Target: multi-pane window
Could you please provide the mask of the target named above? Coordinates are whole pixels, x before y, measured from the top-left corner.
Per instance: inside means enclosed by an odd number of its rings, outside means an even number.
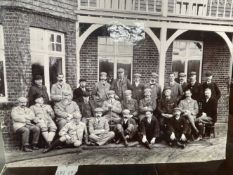
[[[203,47],[203,43],[199,41],[181,40],[177,40],[173,42],[173,48],[172,67],[172,71],[176,73],[178,76],[178,73],[183,72],[184,72],[188,75],[193,71],[197,73],[197,81],[201,82],[201,71],[202,61]]]
[[[4,41],[3,28],[0,24],[0,102],[8,101],[7,100],[7,90],[6,77],[5,62],[4,45]]]
[[[120,68],[124,68],[125,70],[125,74],[129,80],[130,78],[131,80],[132,70],[133,50],[133,44],[129,42],[125,41],[121,41],[115,42],[112,38],[108,37],[99,37],[98,40],[98,57],[99,63],[98,61],[99,67],[99,73],[102,72],[107,72],[108,76],[111,77],[116,78],[117,76],[117,69]]]
[[[62,33],[46,30],[35,28],[30,28],[30,36],[31,52],[32,72],[32,76],[38,75],[38,74],[43,76],[44,80],[44,84],[45,84],[48,90],[50,89],[52,84],[56,83],[56,78],[59,73],[63,73],[65,76],[65,53],[64,34]]]

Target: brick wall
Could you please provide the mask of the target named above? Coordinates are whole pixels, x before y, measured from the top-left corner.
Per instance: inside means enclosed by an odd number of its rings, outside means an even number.
[[[145,40],[142,41],[136,44],[133,49],[133,74],[137,72],[142,74],[142,80],[144,83],[148,83],[148,79],[152,71],[153,72],[157,72],[158,74],[159,58],[158,51],[156,47],[151,38],[147,35],[146,34]],[[82,47],[80,51],[80,78],[85,78],[89,81],[87,82],[89,87],[93,87],[94,83],[97,82],[98,78],[98,47],[97,49],[98,43],[98,36],[104,36],[102,35],[101,34],[101,29],[93,33],[87,38]]]
[[[76,44],[75,21],[56,17],[48,16],[36,13],[30,13],[30,12],[13,8],[0,8],[0,23],[3,27],[4,35],[5,55],[6,63],[6,75],[8,91],[9,103],[4,104],[0,104],[0,121],[4,127],[2,131],[6,149],[19,148],[19,140],[17,135],[13,134],[10,112],[12,108],[13,104],[12,103],[20,96],[26,96],[31,83],[31,66],[30,43],[30,35],[29,28],[31,27],[44,28],[42,29],[52,30],[64,33],[65,37],[65,47],[66,79],[69,84],[74,88],[76,87],[77,83],[77,75],[76,71],[77,67],[76,58]]]

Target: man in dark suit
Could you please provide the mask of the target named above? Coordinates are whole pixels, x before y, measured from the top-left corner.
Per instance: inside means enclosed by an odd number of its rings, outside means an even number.
[[[203,139],[202,138],[205,133],[203,133],[205,125],[206,126],[213,126],[217,120],[217,99],[215,99],[212,95],[211,89],[210,88],[206,88],[204,92],[205,94],[205,98],[202,103],[202,110],[200,112],[199,116],[196,120],[197,126],[199,129],[199,136],[197,140]],[[206,130],[206,133],[210,134],[208,130]]]
[[[141,143],[146,147],[146,148],[151,149],[151,145],[155,144],[156,139],[159,137],[160,130],[159,123],[156,117],[154,116],[153,115],[153,109],[151,108],[147,108],[147,110],[145,112],[145,118],[142,119],[140,123],[140,131],[139,135]]]
[[[190,136],[191,132],[191,130],[190,126],[187,121],[183,116],[181,116],[182,109],[178,108],[174,108],[174,111],[173,116],[168,122],[168,133],[167,131],[168,137],[168,142],[170,146],[174,146],[175,145],[182,148],[185,148],[187,141]]]
[[[80,108],[81,104],[81,103],[85,102],[84,101],[83,97],[86,96],[90,96],[91,94],[90,90],[86,88],[86,79],[80,79],[79,81],[80,87],[75,89],[73,92],[73,101],[75,101],[79,106]]]
[[[118,96],[120,101],[124,100],[123,99],[124,92],[127,90],[132,90],[132,86],[130,80],[126,78],[124,72],[125,72],[123,68],[119,68],[117,72],[117,79],[113,80],[112,84],[111,85],[110,89],[115,91],[116,95]]]
[[[133,139],[135,136],[137,132],[137,128],[138,128],[136,121],[131,117],[134,116],[130,114],[130,110],[126,109],[125,108],[122,112],[123,117],[120,122],[120,123],[116,125],[116,131],[115,129],[117,139],[116,143],[120,143],[121,139],[126,147],[128,146],[128,141]]]
[[[140,79],[141,75],[142,74],[136,73],[134,75],[134,81],[132,85],[132,94],[134,95],[132,95],[134,99],[136,99],[139,105],[140,100],[143,99],[143,95],[145,87],[145,85],[141,83]]]
[[[212,73],[208,71],[207,73],[206,71],[206,75],[205,73],[207,79],[205,80],[207,81],[202,84],[202,87],[204,91],[206,88],[212,89],[211,90],[212,94],[211,92],[213,98],[216,98],[214,99],[219,100],[221,96],[221,93],[219,89],[217,84],[216,83],[212,81],[213,77],[213,74]],[[203,95],[204,93],[204,92],[203,90]]]
[[[190,75],[190,81],[186,87],[186,89],[190,89],[192,94],[192,99],[196,100],[198,103],[200,108],[200,104],[203,98],[202,92],[203,90],[202,91],[202,86],[201,84],[197,82],[196,77],[196,72],[191,72]]]
[[[184,72],[180,72],[179,75],[179,82],[178,82],[182,87],[184,93],[184,89],[185,90],[187,85],[186,78],[186,74]]]

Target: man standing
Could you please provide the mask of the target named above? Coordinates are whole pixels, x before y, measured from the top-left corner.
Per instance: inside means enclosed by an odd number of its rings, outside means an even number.
[[[202,103],[202,110],[200,111],[200,115],[197,119],[196,122],[200,132],[199,133],[199,138],[197,139],[202,139],[203,135],[206,134],[210,134],[210,131],[208,130],[206,130],[206,133],[203,132],[205,126],[214,126],[214,125],[217,120],[217,99],[214,98],[214,96],[212,96],[212,92],[210,88],[206,88],[204,92],[205,94],[205,98]],[[210,129],[208,128],[207,128],[206,129]]]
[[[44,104],[49,104],[49,97],[48,95],[46,86],[43,85],[43,83],[42,76],[40,75],[36,75],[33,80],[33,83],[29,90],[28,95],[28,105],[30,106],[35,104],[35,97],[38,95],[42,95],[44,100]]]
[[[110,122],[110,124],[116,125],[115,124],[119,123],[121,119],[120,115],[122,111],[121,103],[113,97],[115,97],[115,92],[113,90],[109,90],[111,91],[108,91],[108,99],[105,101],[104,101],[102,109],[106,115],[105,114],[106,119]]]
[[[102,117],[103,111],[103,109],[101,108],[96,108],[95,111],[95,117],[90,120],[89,123],[89,131],[90,135],[89,136],[89,140],[91,143],[91,144],[100,146],[105,144],[111,140],[115,137],[115,133],[112,131],[110,131],[108,121],[105,117]]]
[[[123,94],[125,91],[126,90],[132,90],[132,86],[129,79],[127,79],[127,76],[126,78],[124,72],[125,72],[123,68],[119,68],[117,72],[117,79],[113,80],[112,84],[110,89],[115,91],[116,95],[118,96],[120,101],[124,100],[123,99]]]
[[[71,146],[77,147],[81,146],[83,142],[83,138],[85,138],[84,140],[86,144],[89,144],[88,140],[88,136],[87,129],[85,123],[81,122],[81,115],[74,115],[73,119],[66,124],[61,130],[59,133],[59,139],[55,140],[51,146],[42,153],[46,153],[50,151],[58,146],[62,146],[64,144],[73,145]]]
[[[180,84],[175,81],[175,74],[173,73],[172,72],[169,76],[169,83],[168,85],[171,89],[171,97],[177,100],[178,101],[182,98],[183,94],[182,86]]]
[[[202,88],[205,95],[205,89],[207,88],[211,89],[211,95],[214,99],[219,100],[221,96],[221,93],[219,89],[217,84],[216,83],[212,81],[213,77],[213,74],[212,73],[208,71],[207,73],[206,71],[206,75],[205,73],[207,79],[206,82],[205,81],[202,85]]]
[[[170,146],[172,146],[177,145],[178,147],[185,148],[187,141],[190,136],[191,132],[191,128],[190,128],[188,123],[186,119],[182,116],[181,115],[182,109],[178,108],[174,108],[174,112],[173,115],[174,115],[168,122],[168,142]]]
[[[89,89],[87,89],[86,84],[86,79],[80,79],[79,82],[80,87],[75,89],[73,92],[73,101],[75,101],[80,107],[82,102],[83,103],[84,101],[83,96],[89,96],[91,95],[91,91],[90,93]]]
[[[180,72],[179,75],[179,82],[177,82],[181,85],[183,92],[185,90],[187,85],[186,78],[186,74],[184,72]]]
[[[55,104],[54,109],[56,116],[56,120],[58,127],[59,131],[64,127],[66,123],[70,122],[71,119],[76,115],[81,115],[80,112],[79,106],[75,103],[77,102],[72,101],[72,92],[68,91],[69,92],[65,91],[64,90],[63,95],[62,93],[63,99],[59,102]]]
[[[196,77],[196,72],[191,72],[190,75],[190,81],[187,86],[186,89],[190,89],[192,94],[192,99],[196,100],[199,104],[200,105],[203,95],[202,96],[203,92],[202,87],[200,83],[197,82]]]
[[[55,117],[54,112],[50,105],[44,104],[44,101],[43,96],[39,95],[38,94],[36,98],[35,96],[35,105],[33,105],[29,108],[34,112],[36,118],[35,121],[40,128],[42,133],[42,135],[45,140],[47,144],[47,147],[49,147],[54,138],[57,129],[56,125],[53,120]]]
[[[136,73],[134,75],[134,81],[132,85],[132,90],[133,98],[137,100],[138,104],[139,104],[140,101],[143,97],[144,90],[145,88],[144,84],[142,84],[140,79],[141,75],[142,74]]]
[[[138,104],[137,100],[133,99],[132,96],[132,91],[130,90],[126,90],[124,93],[125,97],[123,101],[122,102],[122,109],[127,109],[131,112],[130,113],[134,119],[135,120],[139,119],[138,118]]]
[[[153,110],[151,108],[147,108],[147,110],[145,112],[145,116],[140,123],[140,138],[142,143],[146,148],[151,149],[151,145],[155,144],[156,138],[158,138],[160,132],[159,123],[156,117],[153,116]]]
[[[51,90],[51,99],[56,105],[56,103],[61,101],[63,98],[63,94],[62,92],[64,91],[69,92],[73,97],[73,93],[71,88],[70,85],[64,82],[64,75],[62,74],[58,74],[57,79],[57,83],[53,84]]]
[[[13,108],[11,114],[12,119],[13,123],[13,128],[15,132],[20,134],[21,135],[21,139],[22,147],[23,151],[28,152],[32,152],[32,150],[38,150],[38,148],[37,146],[40,134],[40,128],[34,124],[35,118],[35,116],[32,110],[31,109],[26,107],[27,103],[27,99],[24,97],[20,97],[18,100],[18,106]],[[32,139],[32,143],[30,147],[29,140],[31,132],[33,134]]]
[[[198,104],[196,100],[192,99],[192,94],[190,89],[186,89],[185,92],[185,99],[180,101],[179,105],[178,106],[182,111],[183,112],[183,116],[187,117],[188,120],[193,128],[197,133],[199,132],[195,125],[195,120],[197,115],[199,111],[199,109]]]
[[[130,110],[126,109],[125,108],[122,112],[123,118],[122,118],[120,123],[116,125],[116,131],[115,129],[117,139],[116,143],[118,143],[122,140],[125,146],[127,147],[128,145],[128,141],[133,139],[135,136],[137,132],[137,126],[136,121],[132,118],[132,114],[130,114]]]
[[[101,107],[102,106],[104,101],[107,100],[107,93],[110,89],[110,85],[107,81],[107,73],[105,72],[101,72],[100,75],[100,81],[96,83],[92,93],[93,97],[94,95],[94,100],[97,107]]]
[[[151,99],[152,99],[154,104],[157,106],[158,103],[161,98],[162,94],[162,91],[160,86],[156,81],[157,74],[154,72],[152,72],[149,86],[148,88],[152,89],[151,90]]]

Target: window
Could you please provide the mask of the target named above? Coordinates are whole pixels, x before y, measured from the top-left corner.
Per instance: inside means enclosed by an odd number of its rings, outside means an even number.
[[[117,69],[120,68],[124,68],[125,70],[125,74],[127,78],[131,80],[132,72],[133,49],[133,44],[126,41],[122,41],[114,42],[113,38],[107,37],[99,37],[98,40],[98,47],[99,73],[102,72],[107,72],[108,76],[115,78],[117,77]]]
[[[172,71],[176,73],[177,76],[180,72],[184,72],[188,75],[191,73],[189,72],[195,71],[197,74],[197,81],[201,82],[201,71],[202,61],[203,47],[203,43],[199,41],[179,40],[177,40],[173,42],[173,50],[172,67]]]
[[[4,39],[3,28],[0,24],[0,102],[4,102],[7,101],[7,88],[6,77],[5,62],[4,45]]]
[[[30,28],[30,38],[31,54],[32,72],[32,76],[34,76],[38,74],[42,75],[44,79],[44,83],[48,90],[48,94],[51,87],[52,83],[53,85],[56,81],[57,74],[62,72],[65,76],[65,53],[64,34],[47,30],[40,29],[36,28]]]

